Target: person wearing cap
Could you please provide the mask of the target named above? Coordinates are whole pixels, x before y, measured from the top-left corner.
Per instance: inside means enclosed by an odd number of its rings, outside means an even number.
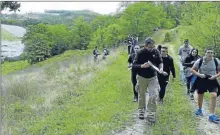
[[[189,46],[189,42],[187,38],[186,40],[185,38],[184,43],[182,46],[181,45],[178,51],[179,58],[180,62],[180,81],[181,81],[185,83],[186,81],[184,69],[183,63],[185,59],[190,53],[193,48],[190,44]]]
[[[137,71],[137,82],[139,95],[138,99],[139,119],[144,119],[145,109],[145,103],[146,97],[145,95],[148,89],[149,97],[148,103],[147,105],[147,109],[149,113],[147,115],[147,120],[150,122],[156,122],[156,112],[157,106],[156,108],[157,103],[156,101],[158,93],[159,85],[156,70],[150,66],[151,65],[147,62],[149,61],[159,68],[159,73],[163,74],[163,63],[161,55],[159,51],[154,47],[155,41],[150,37],[149,37],[145,39],[145,46],[139,51],[138,51],[133,63],[132,68],[135,68]]]
[[[131,79],[133,87],[133,92],[134,94],[133,101],[136,102],[138,101],[138,93],[135,88],[137,87],[135,87],[137,83],[136,75],[137,77],[137,72],[134,67],[133,69],[132,67],[131,72]],[[132,53],[131,56],[130,54],[128,59],[129,67],[131,67],[132,66],[134,59],[136,55],[140,48],[140,46],[136,45],[134,48],[134,53]]]

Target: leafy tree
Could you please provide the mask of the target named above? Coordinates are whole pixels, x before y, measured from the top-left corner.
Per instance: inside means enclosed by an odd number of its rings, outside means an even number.
[[[72,47],[70,48],[75,49],[86,49],[88,47],[90,40],[92,31],[91,27],[88,22],[85,21],[83,17],[80,17],[74,21],[74,24],[71,32],[72,36]]]
[[[20,11],[19,7],[20,9],[20,3],[19,3],[15,1],[2,1],[1,4],[1,11],[4,10],[9,9],[9,11],[12,11],[17,12],[15,11]]]

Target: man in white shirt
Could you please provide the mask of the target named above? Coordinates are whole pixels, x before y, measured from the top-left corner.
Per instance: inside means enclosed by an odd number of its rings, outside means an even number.
[[[183,65],[182,64],[185,59],[190,53],[193,48],[190,44],[189,46],[189,42],[187,38],[186,40],[185,38],[184,43],[182,46],[181,45],[178,51],[179,58],[180,62],[180,81],[185,82],[186,82],[186,79],[184,74]]]

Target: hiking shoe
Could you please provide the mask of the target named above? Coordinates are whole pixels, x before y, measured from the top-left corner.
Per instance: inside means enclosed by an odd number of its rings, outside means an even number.
[[[190,90],[187,90],[187,95],[190,95]]]
[[[201,109],[196,109],[198,110],[194,113],[198,116],[199,114],[199,116],[203,116],[203,113]]]
[[[134,95],[133,102],[138,102],[138,98],[135,96]]]
[[[209,117],[209,121],[214,122],[212,123],[220,124],[220,118],[219,118],[215,115],[210,115]]]
[[[144,111],[143,110],[139,110],[139,119],[143,120],[144,118]]]
[[[194,97],[193,93],[190,93],[190,99],[193,100],[194,100]]]
[[[148,122],[155,123],[156,121],[156,113],[148,113],[147,118]]]
[[[163,104],[163,99],[159,99],[159,103],[162,104]]]

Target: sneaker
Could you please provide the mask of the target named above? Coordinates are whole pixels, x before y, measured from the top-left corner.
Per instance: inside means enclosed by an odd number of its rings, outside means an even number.
[[[163,99],[159,99],[159,103],[162,104],[163,104]]]
[[[156,114],[154,113],[149,113],[147,116],[147,118],[148,122],[155,123],[156,121]]]
[[[134,95],[133,102],[138,102],[138,98],[135,96]]]
[[[203,113],[201,109],[199,109],[194,113],[198,116],[199,114],[199,116],[203,116]]]
[[[193,100],[194,100],[194,94],[192,93],[190,93],[190,99]]]
[[[209,121],[214,122],[212,123],[220,124],[220,118],[219,118],[215,115],[210,115],[209,117]]]
[[[190,95],[190,90],[187,90],[187,95]]]
[[[143,120],[144,118],[144,111],[143,110],[139,110],[139,119]]]

